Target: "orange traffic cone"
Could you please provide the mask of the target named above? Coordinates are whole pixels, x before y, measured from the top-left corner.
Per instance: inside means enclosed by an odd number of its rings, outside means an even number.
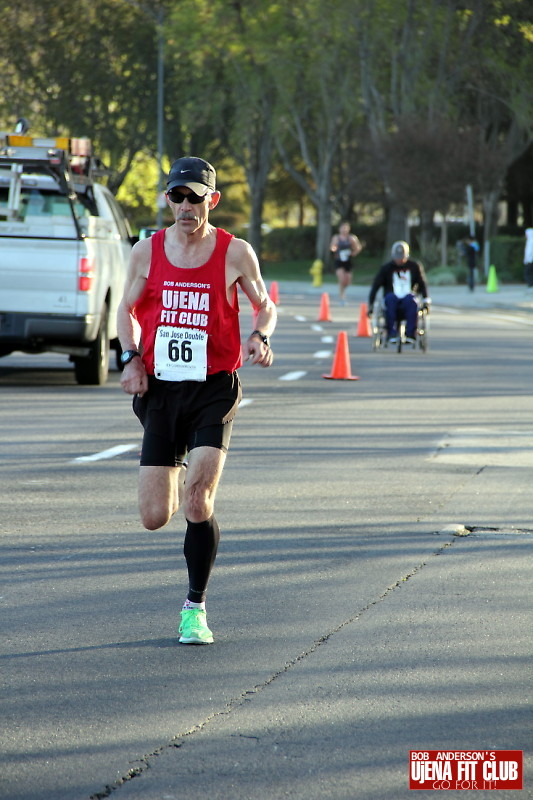
[[[318,321],[331,322],[329,299],[329,293],[322,293]]]
[[[331,374],[329,375],[322,375],[323,378],[341,380],[358,380],[359,376],[352,376],[351,371],[347,332],[343,331],[338,334],[336,349]]]
[[[364,301],[360,306],[360,312],[358,325],[357,332],[357,337],[372,337],[372,329],[371,322],[368,316],[368,310],[367,305]]]
[[[272,281],[270,288],[269,294],[270,298],[275,305],[279,304],[279,289],[277,281]]]

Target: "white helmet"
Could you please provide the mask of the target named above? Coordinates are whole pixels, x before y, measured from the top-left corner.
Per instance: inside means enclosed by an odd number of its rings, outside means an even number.
[[[409,257],[409,246],[407,242],[401,240],[396,242],[392,245],[391,252],[392,259],[398,259],[398,260]]]

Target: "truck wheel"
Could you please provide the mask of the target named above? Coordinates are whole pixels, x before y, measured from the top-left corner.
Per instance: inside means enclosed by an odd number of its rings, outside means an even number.
[[[124,366],[121,361],[122,349],[119,345],[118,349],[115,350],[116,366],[119,372],[123,372]]]
[[[103,385],[107,380],[109,369],[109,350],[110,346],[108,333],[107,320],[107,308],[102,314],[100,327],[96,338],[91,347],[91,354],[86,358],[74,358],[74,365],[75,377],[78,384],[83,385]]]

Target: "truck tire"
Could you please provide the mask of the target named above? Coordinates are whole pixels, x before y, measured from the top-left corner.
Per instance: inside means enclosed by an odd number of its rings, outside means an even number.
[[[109,369],[110,345],[107,322],[107,306],[102,313],[100,327],[97,336],[91,347],[91,352],[89,356],[85,358],[74,358],[74,364],[75,377],[78,384],[83,385],[103,385],[107,380]]]
[[[124,366],[121,361],[122,349],[119,344],[119,346],[115,351],[116,367],[119,372],[123,372]]]

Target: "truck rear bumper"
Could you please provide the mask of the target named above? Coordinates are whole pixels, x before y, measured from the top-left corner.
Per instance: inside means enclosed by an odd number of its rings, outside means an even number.
[[[35,352],[44,351],[55,346],[68,348],[69,344],[75,348],[92,342],[96,338],[100,320],[98,315],[75,316],[16,312],[0,312],[0,346],[28,352]]]

